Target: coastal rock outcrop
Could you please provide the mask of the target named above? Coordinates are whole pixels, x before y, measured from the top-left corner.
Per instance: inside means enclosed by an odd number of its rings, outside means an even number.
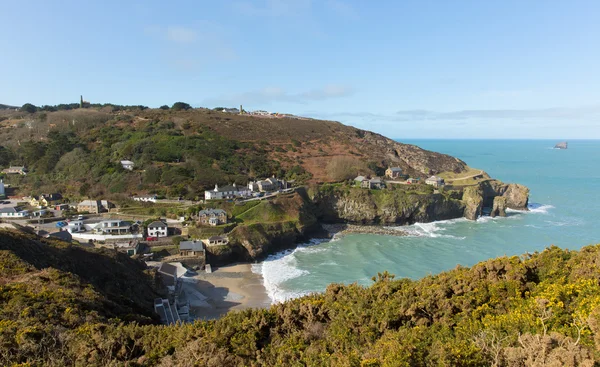
[[[397,225],[412,224],[418,222],[429,222],[437,220],[443,220],[462,217],[464,206],[461,201],[440,193],[433,193],[432,189],[424,185],[419,186],[410,191],[400,190],[379,190],[373,191],[350,187],[322,187],[313,193],[313,202],[316,207],[319,220],[328,223],[347,223],[369,225]]]
[[[482,214],[482,210],[484,205],[484,189],[479,185],[477,186],[470,186],[465,188],[463,194],[463,202],[465,206],[464,217],[470,220],[476,220]]]
[[[554,147],[554,149],[567,149],[568,147],[568,143],[566,142],[559,142],[561,143],[557,143]]]
[[[506,198],[501,196],[497,196],[494,198],[492,210],[490,213],[490,216],[493,217],[499,216],[504,217],[506,216]]]
[[[526,186],[518,184],[508,184],[506,189],[502,195],[502,196],[506,198],[506,206],[511,209],[520,210],[528,210],[529,190]]]

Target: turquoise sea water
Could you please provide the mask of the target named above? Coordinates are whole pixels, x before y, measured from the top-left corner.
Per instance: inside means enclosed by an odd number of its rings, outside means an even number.
[[[600,141],[570,141],[568,150],[551,149],[557,141],[535,140],[401,140],[427,149],[449,154],[463,160],[472,167],[483,169],[493,177],[503,181],[520,183],[530,187],[530,212],[511,211],[506,219],[484,217],[475,222],[461,219],[401,227],[412,234],[406,237],[367,235],[350,235],[328,242],[307,244],[286,252],[274,255],[263,262],[253,266],[254,271],[262,273],[269,296],[276,302],[312,292],[323,291],[329,283],[358,283],[368,285],[372,276],[387,269],[398,277],[419,278],[426,275],[452,269],[458,264],[468,266],[489,258],[505,255],[514,255],[542,250],[552,244],[565,248],[576,249],[589,244],[600,243]]]

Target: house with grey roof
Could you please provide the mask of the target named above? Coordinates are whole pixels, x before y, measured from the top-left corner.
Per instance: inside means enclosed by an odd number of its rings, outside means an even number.
[[[206,209],[198,211],[198,219],[197,223],[200,225],[209,225],[214,226],[228,223],[227,222],[227,214],[224,210],[220,209]]]
[[[179,252],[180,256],[192,257],[205,256],[204,244],[202,241],[194,240],[192,241],[181,241],[179,245]]]
[[[154,221],[147,226],[147,229],[148,237],[154,237],[158,238],[163,237],[167,237],[168,235],[168,228],[167,224],[162,221],[158,220]]]
[[[381,189],[385,187],[385,184],[381,178],[376,177],[371,179],[367,179],[361,182],[361,186],[362,188],[373,189]]]
[[[398,167],[389,167],[386,171],[385,173],[386,177],[393,179],[400,178],[402,175],[403,177],[403,172],[402,168]]]
[[[0,208],[0,217],[5,218],[11,218],[15,219],[24,218],[29,216],[29,212],[19,207],[7,207],[3,208]]]
[[[247,187],[243,186],[238,186],[234,183],[230,185],[219,187],[217,183],[214,189],[205,191],[205,200],[214,200],[231,199],[239,197],[245,197],[250,195],[250,191]]]

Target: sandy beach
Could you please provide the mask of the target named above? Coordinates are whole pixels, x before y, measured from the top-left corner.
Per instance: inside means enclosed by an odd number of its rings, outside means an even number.
[[[220,317],[232,310],[241,310],[249,308],[262,308],[271,306],[271,301],[267,294],[263,284],[262,275],[251,272],[251,264],[237,264],[214,269],[210,274],[200,272],[192,277],[180,277],[187,299],[190,303],[190,316],[196,319],[215,319]]]

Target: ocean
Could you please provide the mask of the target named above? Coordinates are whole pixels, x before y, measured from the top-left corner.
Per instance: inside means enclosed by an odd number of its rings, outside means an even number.
[[[469,166],[486,171],[490,176],[504,181],[524,184],[530,188],[530,212],[509,211],[507,218],[483,217],[476,221],[460,219],[399,227],[411,234],[406,237],[367,235],[349,235],[326,242],[313,241],[293,249],[272,255],[264,261],[253,265],[253,271],[262,274],[267,291],[273,303],[315,292],[323,292],[329,283],[354,283],[369,285],[373,276],[386,270],[400,278],[405,277],[414,279],[452,269],[458,265],[469,266],[483,260],[505,255],[509,256],[538,251],[552,245],[576,250],[586,245],[600,243],[600,140],[570,140],[568,150],[557,150],[552,147],[559,141],[537,140],[399,140],[430,150],[448,154],[464,160]]]

